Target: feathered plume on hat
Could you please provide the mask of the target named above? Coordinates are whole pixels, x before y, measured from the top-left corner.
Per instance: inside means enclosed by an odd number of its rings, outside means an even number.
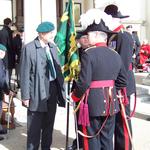
[[[99,23],[100,25],[101,21],[105,23],[104,24],[108,29],[109,30],[113,30],[115,25],[113,23],[112,17],[111,15],[107,15],[106,13],[99,9],[94,8],[89,10],[88,11],[80,16],[80,18],[79,22],[80,22],[83,29],[84,30],[89,26],[93,24],[93,23],[98,25]]]

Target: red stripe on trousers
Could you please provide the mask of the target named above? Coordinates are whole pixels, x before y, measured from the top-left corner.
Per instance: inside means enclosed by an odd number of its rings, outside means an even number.
[[[83,136],[84,142],[84,150],[89,150],[88,142],[88,138],[84,137]],[[86,136],[87,135],[87,131],[86,126],[82,126],[83,130],[83,132]]]
[[[126,119],[122,112],[121,110],[121,112],[123,119],[123,128],[124,132],[125,146],[125,150],[129,150],[129,136],[125,122],[125,118]],[[127,122],[128,122],[128,121],[127,120]]]

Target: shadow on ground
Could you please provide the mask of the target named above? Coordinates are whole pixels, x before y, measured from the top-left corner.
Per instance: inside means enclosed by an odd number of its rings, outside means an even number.
[[[26,150],[26,136],[27,138],[26,129],[26,125],[24,124],[20,125],[18,125],[15,129],[11,129],[7,135],[5,135],[5,140],[1,141],[0,144],[0,150]],[[65,147],[66,140],[66,136],[62,134],[59,130],[54,130],[53,136],[53,140],[52,149],[55,150],[64,149]],[[72,143],[72,140],[74,139],[69,138],[69,142]]]
[[[66,142],[66,136],[62,134],[59,130],[54,130],[53,139],[53,141],[52,148],[63,149],[64,149],[66,145],[65,146]],[[67,139],[69,140],[69,145],[72,144],[73,139],[71,138]]]

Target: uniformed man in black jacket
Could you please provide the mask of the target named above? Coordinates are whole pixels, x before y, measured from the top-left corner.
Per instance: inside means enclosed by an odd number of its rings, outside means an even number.
[[[126,87],[126,75],[124,67],[121,58],[118,53],[113,50],[108,48],[106,44],[107,40],[107,33],[112,33],[105,24],[104,20],[101,18],[96,18],[98,19],[93,18],[93,22],[87,25],[85,32],[88,36],[90,47],[83,52],[81,59],[81,69],[78,80],[74,89],[71,96],[74,101],[77,102],[81,101],[79,116],[79,120],[78,123],[82,125],[83,130],[82,134],[84,138],[84,150],[113,150],[113,136],[115,124],[115,116],[119,111],[119,103],[117,100],[116,89],[121,89]],[[95,14],[89,16],[93,17],[98,16]],[[93,10],[94,13],[98,11]],[[86,107],[85,112],[84,109],[85,105]],[[87,13],[87,19],[89,15]],[[86,109],[88,104],[88,110]]]
[[[131,34],[125,31],[125,30],[124,26],[120,23],[120,19],[126,18],[130,16],[123,16],[119,10],[118,12],[118,8],[116,5],[112,4],[107,6],[106,6],[104,11],[109,15],[110,15],[113,17],[113,21],[114,21],[116,25],[113,30],[116,32],[118,32],[117,36],[111,36],[110,38],[110,42],[109,42],[114,49],[118,52],[121,57],[126,70],[127,76],[127,88],[128,103],[125,108],[126,109],[126,113],[129,118],[128,122],[131,134],[132,134],[132,131],[130,117],[130,96],[134,93],[136,92],[135,81],[134,74],[132,70],[132,62],[133,48],[134,42]],[[123,119],[124,115],[123,117],[120,112],[116,115],[115,135],[114,146],[115,150],[132,150],[129,137],[127,129],[123,126],[125,126]]]

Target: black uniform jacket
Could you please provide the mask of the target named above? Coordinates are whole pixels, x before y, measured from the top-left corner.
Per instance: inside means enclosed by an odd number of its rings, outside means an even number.
[[[113,80],[115,81],[115,87],[113,88],[112,101],[110,110],[110,114],[118,113],[119,109],[119,105],[118,101],[116,97],[116,87],[119,89],[126,86],[126,75],[124,67],[121,59],[118,53],[106,47],[91,47],[84,51],[81,58],[81,70],[79,75],[79,79],[76,84],[74,91],[74,95],[77,97],[82,97],[82,96],[89,87],[92,81]],[[104,91],[103,88],[99,88],[97,89],[90,89],[90,91],[88,99],[89,115],[92,116],[106,116],[106,102],[104,94],[105,91],[106,92],[107,88],[106,87]]]
[[[117,43],[116,50],[120,55],[124,64],[127,74],[127,95],[129,96],[134,93],[135,93],[136,89],[135,82],[134,74],[132,70],[131,68],[130,70],[130,65],[132,65],[132,59],[133,51],[134,41],[131,34],[125,31],[121,32],[119,32],[117,38]]]

